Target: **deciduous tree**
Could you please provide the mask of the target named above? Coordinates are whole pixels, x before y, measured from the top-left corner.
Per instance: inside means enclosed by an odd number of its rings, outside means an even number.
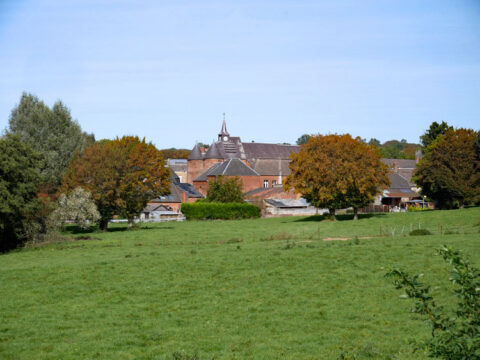
[[[100,219],[100,215],[90,193],[82,188],[77,186],[69,195],[61,194],[58,199],[56,208],[50,215],[50,221],[56,228],[63,227],[67,220],[73,221],[76,224],[83,229],[87,229],[91,223],[95,223]]]
[[[297,139],[296,144],[299,145],[303,145],[307,143],[311,135],[305,134],[302,135]]]
[[[115,215],[125,216],[131,224],[135,216],[139,214],[149,200],[168,193],[170,171],[166,166],[160,152],[150,143],[146,143],[145,139],[141,140],[137,137],[127,136],[115,140],[96,143],[86,148],[82,154],[77,155],[71,163],[65,175],[62,187],[62,192],[68,192],[80,186],[87,190],[91,193],[100,213],[100,229],[106,229],[109,221]]]
[[[422,193],[431,199],[436,201],[438,206],[449,208],[457,205],[461,207],[465,204],[472,203],[479,199],[480,195],[480,159],[479,155],[476,151],[475,145],[478,135],[474,130],[467,129],[448,130],[445,135],[438,136],[436,140],[427,147],[425,155],[418,165],[415,174],[415,181],[422,189]]]
[[[425,150],[439,135],[445,135],[448,131],[453,130],[453,127],[448,125],[446,122],[442,121],[442,123],[433,122],[423,135],[420,136],[421,143]]]
[[[365,206],[372,202],[375,195],[389,184],[387,166],[381,162],[380,155],[375,147],[365,144],[358,138],[353,139],[349,134],[345,135],[322,135],[312,136],[299,152],[291,155],[292,161],[290,165],[291,173],[287,178],[284,186],[285,190],[293,189],[317,208],[328,208],[331,215],[335,215],[335,209],[353,206],[356,219],[358,208]]]
[[[207,191],[206,202],[237,203],[243,202],[242,184],[241,179],[237,177],[227,178],[219,175],[216,179],[209,181],[209,185]]]
[[[22,141],[27,142],[40,156],[39,168],[42,175],[42,191],[49,193],[54,193],[60,184],[62,176],[76,152],[81,152],[87,144],[94,142],[94,136],[83,133],[77,122],[72,119],[69,109],[59,100],[50,108],[32,94],[23,93],[19,104],[12,110],[9,121],[9,131],[20,137]]]

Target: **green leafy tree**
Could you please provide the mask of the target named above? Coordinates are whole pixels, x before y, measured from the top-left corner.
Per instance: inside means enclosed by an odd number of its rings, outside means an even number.
[[[18,136],[8,134],[0,139],[0,251],[5,251],[13,248],[21,244],[27,240],[28,227],[31,220],[41,207],[40,201],[37,197],[37,186],[40,180],[40,175],[38,171],[39,160],[37,155],[28,144],[23,143]]]
[[[303,145],[307,143],[311,135],[305,134],[302,135],[297,139],[296,144],[299,145]]]
[[[81,152],[87,144],[94,142],[94,137],[90,134],[83,133],[77,122],[73,120],[69,110],[62,102],[58,101],[50,108],[32,94],[23,93],[19,104],[12,110],[9,121],[9,132],[19,136],[23,142],[27,142],[40,156],[39,168],[42,175],[42,190],[47,193],[55,193],[61,182],[62,176],[76,152]]]
[[[51,224],[58,228],[59,227],[63,227],[65,223],[69,220],[73,222],[83,229],[89,229],[90,223],[94,223],[100,220],[100,215],[90,193],[82,188],[77,186],[69,195],[61,194],[57,202],[57,207],[51,214],[49,218]]]
[[[209,181],[207,192],[206,201],[209,202],[234,203],[240,203],[244,201],[243,197],[242,188],[242,183],[240,178],[236,177],[226,178],[222,176],[218,176],[213,180]]]
[[[416,301],[413,311],[425,316],[430,323],[432,330],[432,337],[427,343],[430,357],[451,360],[480,360],[480,269],[474,267],[458,250],[445,246],[437,251],[452,267],[450,280],[455,286],[454,294],[458,300],[456,311],[449,313],[442,307],[437,305],[432,295],[430,286],[420,283],[420,275],[413,276],[402,270],[394,268],[385,275],[394,279],[394,284],[397,289],[404,289],[408,297]]]
[[[65,175],[61,189],[65,194],[79,186],[90,192],[96,204],[100,214],[100,228],[104,231],[108,226],[108,222],[116,215],[122,216],[128,219],[130,225],[150,200],[169,193],[169,184],[170,170],[165,166],[165,162],[160,152],[150,143],[146,143],[145,139],[141,140],[137,137],[128,136],[109,141],[98,142],[86,148],[82,154],[78,154],[71,163]]]
[[[424,156],[417,166],[414,180],[422,189],[422,193],[436,202],[439,207],[444,208],[450,208],[456,206],[462,207],[466,204],[477,202],[480,195],[480,158],[475,148],[475,143],[479,134],[470,129],[457,129],[455,130],[450,130],[444,135],[440,135],[434,142],[430,144]]]
[[[442,121],[442,123],[433,122],[423,135],[420,136],[421,143],[424,149],[425,149],[437,139],[437,137],[441,135],[445,135],[448,131],[453,130],[453,127],[448,125],[446,122]]]

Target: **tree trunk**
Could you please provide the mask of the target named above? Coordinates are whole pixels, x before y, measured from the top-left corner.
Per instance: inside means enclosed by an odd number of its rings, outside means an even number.
[[[462,209],[464,208],[464,201],[463,200],[459,200],[459,208]]]
[[[353,220],[358,220],[358,208],[354,207],[353,209],[354,213],[354,217]]]
[[[315,215],[318,215],[319,214],[318,209],[318,207],[315,207],[315,211],[316,209]]]
[[[134,224],[134,219],[128,219],[128,228],[130,228],[134,227],[135,223]]]
[[[107,230],[108,226],[108,221],[110,220],[106,219],[101,219],[99,224],[100,230],[105,231]]]
[[[329,211],[330,218],[331,216],[333,220],[336,220],[335,212],[336,210],[334,208],[330,208]]]

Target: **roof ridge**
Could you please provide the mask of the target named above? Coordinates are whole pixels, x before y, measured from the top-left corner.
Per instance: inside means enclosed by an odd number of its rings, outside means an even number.
[[[227,160],[227,164],[226,166],[222,172],[222,175],[224,175],[226,171],[230,165],[230,164],[233,159],[229,159]]]

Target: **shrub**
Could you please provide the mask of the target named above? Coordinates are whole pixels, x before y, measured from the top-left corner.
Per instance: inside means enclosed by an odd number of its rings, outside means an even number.
[[[181,207],[182,212],[188,220],[221,219],[235,219],[256,218],[260,217],[260,209],[256,206],[246,203],[217,203],[197,202],[195,203],[183,203]]]
[[[458,301],[456,311],[449,312],[442,307],[437,305],[432,295],[430,286],[422,284],[419,280],[421,275],[411,275],[404,271],[397,269],[390,270],[385,276],[394,278],[394,284],[397,289],[404,289],[408,298],[415,299],[415,307],[412,311],[425,316],[430,323],[432,329],[431,338],[427,343],[430,357],[445,359],[471,360],[480,359],[480,269],[473,266],[460,252],[444,245],[438,252],[446,262],[452,266],[450,273],[450,280],[455,286],[454,293]]]
[[[431,235],[431,232],[429,230],[425,229],[414,229],[416,230],[412,230],[409,234],[410,236]]]
[[[239,203],[243,202],[242,182],[239,177],[227,178],[222,177],[224,176],[218,176],[214,180],[210,181],[209,180],[206,199],[207,202],[234,203]]]

